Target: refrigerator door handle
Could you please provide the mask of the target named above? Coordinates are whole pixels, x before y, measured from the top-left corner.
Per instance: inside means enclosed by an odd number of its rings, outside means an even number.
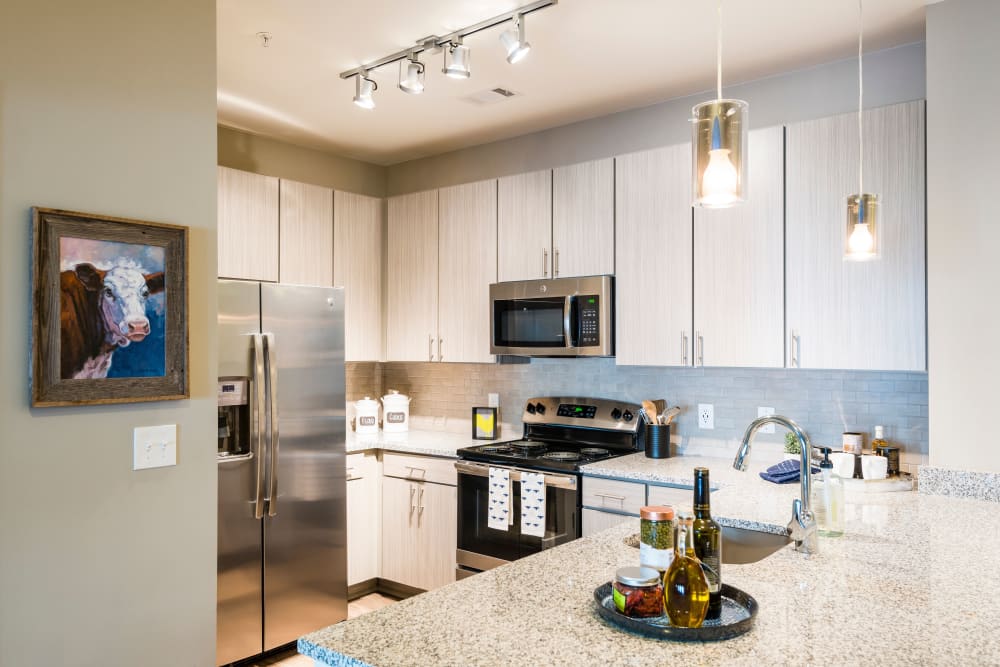
[[[263,517],[264,497],[264,460],[262,442],[265,420],[264,408],[266,396],[265,391],[263,343],[259,334],[252,334],[250,339],[253,358],[253,367],[251,401],[251,457],[256,460],[255,476],[254,517],[259,520]]]
[[[268,443],[270,462],[270,480],[268,504],[268,515],[272,517],[277,516],[278,480],[279,424],[277,387],[277,369],[275,355],[275,342],[274,335],[270,333],[263,333],[269,389],[270,415],[270,427]]]

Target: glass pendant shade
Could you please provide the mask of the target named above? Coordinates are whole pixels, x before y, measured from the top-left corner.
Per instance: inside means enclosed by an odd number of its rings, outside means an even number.
[[[878,254],[878,222],[879,212],[878,195],[870,194],[853,195],[847,197],[847,219],[845,239],[845,259],[852,260],[864,260],[876,258]]]
[[[406,59],[400,61],[400,71],[398,87],[403,91],[410,94],[421,94],[424,90],[424,64],[414,59]]]
[[[365,109],[373,109],[375,105],[373,97],[373,93],[378,88],[376,82],[364,76],[356,75],[356,93],[353,99],[354,104]]]
[[[524,23],[523,17],[517,17],[514,22],[514,26],[501,34],[500,39],[506,53],[506,59],[508,63],[513,64],[522,60],[529,52],[531,48],[530,44],[526,41]]]
[[[444,65],[442,72],[452,78],[462,79],[469,78],[471,74],[470,63],[470,52],[468,48],[460,44],[450,44],[444,50]]]
[[[748,106],[746,101],[729,99],[716,99],[696,105],[692,111],[693,204],[705,208],[726,208],[745,201],[748,195],[747,160]]]

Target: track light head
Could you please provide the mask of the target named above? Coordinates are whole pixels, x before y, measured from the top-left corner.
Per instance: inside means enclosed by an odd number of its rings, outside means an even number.
[[[419,94],[424,92],[424,76],[425,68],[424,64],[420,62],[416,53],[412,53],[409,57],[400,61],[400,70],[398,87],[403,91],[410,94]]]
[[[373,97],[373,93],[377,90],[377,83],[368,77],[367,72],[355,74],[356,84],[356,93],[353,99],[354,104],[364,109],[373,109],[375,105]]]
[[[529,53],[531,46],[527,41],[523,14],[515,14],[512,20],[514,25],[508,30],[501,34],[500,40],[506,52],[506,58],[508,63],[513,64],[522,60]]]
[[[444,54],[444,65],[442,72],[452,78],[461,79],[465,79],[469,78],[471,74],[470,63],[470,50],[459,42],[451,42],[445,46],[443,50]]]

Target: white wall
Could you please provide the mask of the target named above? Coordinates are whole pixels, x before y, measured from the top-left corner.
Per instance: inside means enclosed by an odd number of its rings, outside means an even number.
[[[1000,473],[1000,448],[995,445],[997,401],[1000,396],[1000,283],[1000,219],[995,194],[1000,183],[1000,123],[997,116],[1000,105],[1000,42],[1000,3],[995,0],[950,0],[927,7],[928,302],[930,458],[931,465]]]
[[[0,5],[0,301],[4,309],[0,321],[0,665],[203,666],[214,664],[216,485],[214,430],[216,212],[215,5],[200,0],[94,0],[1,0]],[[190,226],[190,400],[119,406],[29,409],[30,206],[58,207]],[[133,473],[131,469],[132,427],[169,423],[179,425],[179,466]]]

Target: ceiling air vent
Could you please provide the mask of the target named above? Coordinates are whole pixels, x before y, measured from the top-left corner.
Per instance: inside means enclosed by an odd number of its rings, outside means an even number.
[[[465,100],[478,105],[489,105],[506,100],[517,95],[514,91],[500,87],[496,87],[491,89],[485,90],[468,96],[464,98]]]

